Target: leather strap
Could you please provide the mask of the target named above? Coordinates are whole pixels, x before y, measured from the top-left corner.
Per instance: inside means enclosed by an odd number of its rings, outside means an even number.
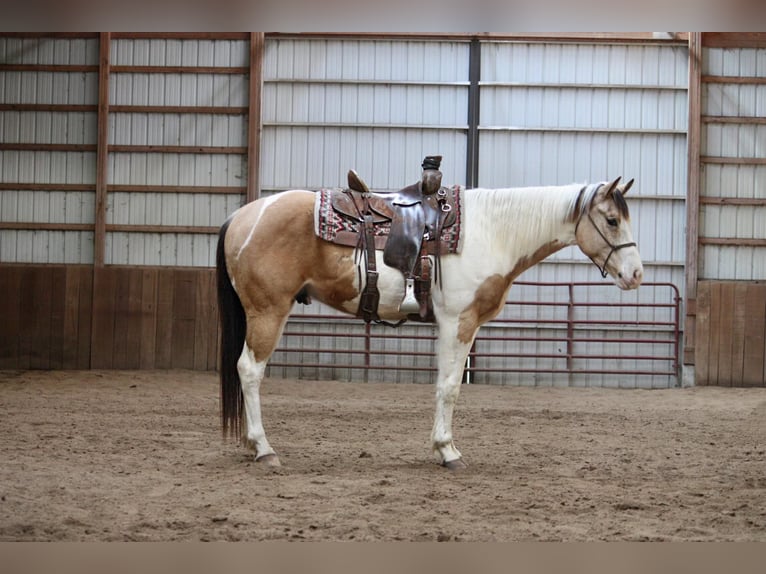
[[[377,285],[378,279],[378,274],[376,265],[374,233],[373,219],[371,215],[365,214],[362,220],[364,231],[364,245],[366,269],[366,281],[365,286],[361,294],[358,313],[366,322],[375,321],[379,319],[377,312],[380,296]]]

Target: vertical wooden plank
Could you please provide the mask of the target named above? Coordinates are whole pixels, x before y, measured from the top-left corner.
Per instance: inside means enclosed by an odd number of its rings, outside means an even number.
[[[701,385],[706,385],[710,384],[710,354],[709,350],[710,346],[710,282],[700,282],[698,287],[696,307],[695,342],[696,340],[695,353],[696,358],[695,369],[695,374],[696,384]]]
[[[47,267],[35,267],[32,274],[33,280],[29,289],[33,298],[33,312],[31,316],[33,323],[33,338],[30,351],[30,369],[50,369],[50,357],[52,294],[52,268]]]
[[[29,369],[31,365],[31,354],[34,341],[34,329],[35,303],[33,289],[33,285],[35,281],[35,270],[30,267],[26,267],[21,270],[19,305],[20,309],[18,363],[18,369]]]
[[[143,271],[139,268],[131,268],[130,271],[128,295],[127,315],[126,358],[126,368],[132,369],[136,369],[140,368],[142,316]]]
[[[0,316],[2,320],[0,324],[0,369],[19,369],[19,339],[21,315],[20,308],[22,268],[14,266],[0,269]]]
[[[92,337],[91,339],[94,298],[93,300],[94,270],[92,267],[83,266],[80,270],[79,275],[79,298],[77,360],[76,369],[91,369]]]
[[[208,348],[207,370],[214,371],[218,369],[218,361],[220,341],[220,333],[217,294],[217,287],[216,270],[211,270],[208,277],[211,287],[211,315],[209,327],[210,337],[211,343]]]
[[[766,386],[766,285],[760,284],[748,284],[745,296],[744,306],[747,319],[744,326],[744,361],[742,383],[746,386]]]
[[[80,291],[81,267],[67,266],[66,270],[64,304],[65,304],[63,330],[62,368],[67,369],[77,369],[78,346],[79,336],[78,331],[79,325],[78,323],[80,311]]]
[[[157,329],[157,317],[158,273],[156,269],[144,269],[142,273],[141,320],[140,369],[151,369],[155,368],[155,356]]]
[[[743,378],[745,357],[744,356],[744,348],[745,328],[747,321],[747,308],[746,304],[747,298],[748,284],[743,282],[738,282],[734,284],[733,302],[734,307],[733,312],[733,319],[731,343],[732,347],[732,359],[731,380],[733,386],[741,386]]]
[[[709,364],[709,385],[719,385],[720,332],[721,334],[720,318],[721,298],[719,282],[710,282],[710,317],[709,354],[708,360]]]
[[[174,274],[174,269],[161,269],[158,273],[157,296],[157,323],[155,357],[155,367],[161,369],[166,369],[171,368],[171,354],[173,301],[174,295],[173,290],[174,284],[173,280]]]
[[[735,292],[735,284],[731,282],[723,282],[719,284],[720,292],[719,307],[719,339],[718,346],[719,350],[718,379],[718,384],[722,386],[731,386],[733,381],[732,376],[733,364],[734,360],[733,337],[734,324],[735,304],[734,296]]]
[[[91,367],[95,369],[112,369],[114,364],[113,358],[115,319],[115,299],[117,276],[114,268],[104,267],[94,267],[92,326]]]
[[[129,300],[130,278],[132,270],[129,268],[115,268],[114,272],[116,276],[116,286],[113,312],[114,316],[113,368],[118,369],[124,369],[128,368],[127,349],[127,341],[129,317]]]
[[[50,349],[48,369],[62,369],[64,364],[64,352],[65,338],[64,331],[65,327],[66,299],[66,287],[67,269],[62,266],[57,266],[51,269],[51,292],[50,341],[49,345]]]
[[[195,328],[194,347],[193,366],[195,370],[207,370],[208,356],[208,348],[214,343],[210,339],[210,328],[209,330],[211,312],[210,299],[212,295],[210,291],[209,273],[205,270],[200,270],[197,274],[197,284],[195,300]]]
[[[195,332],[194,323],[195,319],[196,285],[196,272],[192,270],[179,270],[175,272],[174,283],[174,298],[173,302],[171,368],[177,368],[194,369],[194,341]]]

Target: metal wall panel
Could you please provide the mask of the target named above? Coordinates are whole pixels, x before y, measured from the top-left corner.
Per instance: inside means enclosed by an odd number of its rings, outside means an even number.
[[[246,181],[247,161],[240,152],[192,153],[195,148],[245,148],[247,144],[247,117],[245,113],[167,112],[130,111],[110,113],[109,145],[172,146],[188,147],[190,153],[112,152],[109,158],[109,185],[147,186],[148,192],[110,192],[108,199],[107,224],[218,227],[242,202],[242,194],[205,194],[204,187],[240,187]],[[249,66],[249,42],[241,40],[156,39],[117,39],[112,41],[112,65],[136,67],[132,70],[113,73],[110,80],[110,103],[115,106],[138,106],[244,108],[248,105],[248,79],[244,73],[166,72],[144,71],[140,66],[170,66],[240,68]],[[215,260],[216,234],[154,233],[120,231],[107,233],[106,262],[111,264],[213,267]],[[181,193],[162,190],[164,186],[191,186],[199,188],[195,193]]]
[[[671,282],[683,289],[685,244],[687,49],[676,46],[486,42],[482,46],[481,119],[480,123],[479,182],[482,187],[514,187],[602,181],[619,176],[637,179],[628,196],[634,233],[645,264],[645,281]],[[530,281],[598,281],[597,271],[579,250],[571,246],[555,254],[519,278]],[[656,293],[652,290],[624,293],[615,288],[596,290],[608,302],[636,301],[655,304]],[[518,295],[534,300],[545,299],[544,288],[527,287],[516,294],[511,289],[511,299]],[[541,307],[524,309],[524,318],[545,320],[552,310]],[[628,324],[635,320],[625,308],[610,308],[610,317]],[[613,376],[592,376],[587,384],[617,385]],[[642,379],[633,383],[666,386],[672,377],[665,376],[653,381]],[[662,311],[641,308],[642,318],[649,321]],[[561,377],[536,375],[535,383],[561,381]],[[585,319],[597,319],[602,310],[590,309],[585,312]],[[601,368],[598,360],[589,360],[588,368]],[[514,311],[508,307],[500,318],[511,318]]]
[[[345,185],[347,169],[354,168],[374,190],[398,189],[418,179],[420,172],[420,160],[426,155],[443,154],[444,181],[460,182],[465,180],[468,44],[458,42],[267,39],[264,62],[263,131],[261,166],[262,187],[266,193],[292,188],[313,189]]]
[[[703,81],[706,75],[712,79],[702,83],[702,114],[705,121],[702,126],[702,155],[703,167],[701,176],[700,237],[712,239],[713,243],[703,242],[699,249],[699,278],[723,280],[766,280],[766,246],[748,244],[766,241],[766,208],[762,205],[734,205],[722,203],[720,197],[733,201],[766,200],[766,125],[762,124],[766,116],[766,85],[759,83],[766,75],[766,49],[703,48]],[[730,243],[721,245],[714,242],[722,238]]]
[[[55,184],[89,186],[95,183],[95,152],[77,151],[65,147],[59,150],[8,149],[0,150],[0,221],[9,222],[92,224],[94,220],[94,194],[90,191],[56,190]],[[97,101],[97,74],[91,71],[50,71],[49,65],[94,66],[98,63],[98,38],[16,38],[0,37],[0,62],[14,65],[45,66],[45,69],[8,70],[0,71],[0,104],[23,105],[65,105],[94,106]],[[0,143],[24,146],[29,144],[75,146],[96,144],[96,113],[87,111],[58,111],[27,109],[14,109],[9,106],[0,112]],[[7,229],[0,231],[0,262],[60,263],[89,263],[93,261],[93,231],[19,230]],[[46,190],[34,190],[34,184],[46,185]],[[15,183],[20,184],[18,189],[12,189]]]

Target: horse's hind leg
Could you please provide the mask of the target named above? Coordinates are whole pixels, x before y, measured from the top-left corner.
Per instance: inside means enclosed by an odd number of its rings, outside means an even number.
[[[247,316],[247,334],[241,355],[237,364],[245,406],[246,438],[254,448],[256,460],[272,466],[279,466],[281,462],[267,439],[263,424],[261,412],[260,387],[264,377],[267,363],[281,335],[290,306],[282,316],[269,315]]]

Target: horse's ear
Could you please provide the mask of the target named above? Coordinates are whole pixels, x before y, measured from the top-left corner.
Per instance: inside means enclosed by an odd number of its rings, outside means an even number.
[[[621,179],[621,175],[612,181],[606,184],[606,188],[602,195],[608,199],[614,192],[618,185]]]
[[[623,196],[628,193],[634,182],[634,178],[633,178],[626,183],[618,186],[618,190],[620,191]]]

